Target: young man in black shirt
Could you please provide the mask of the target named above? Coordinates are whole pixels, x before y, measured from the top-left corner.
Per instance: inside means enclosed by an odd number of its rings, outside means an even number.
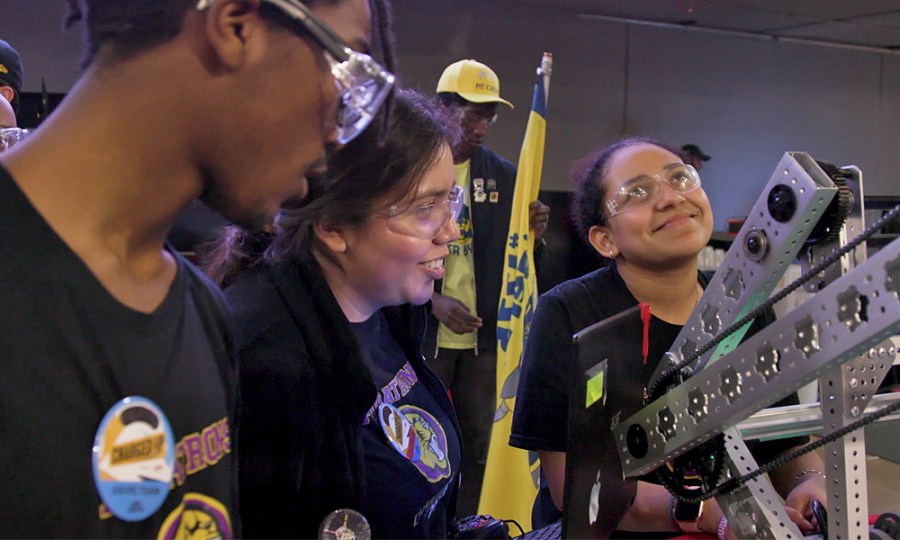
[[[252,227],[268,223],[285,198],[304,196],[307,175],[322,164],[326,146],[347,142],[366,125],[359,112],[375,113],[393,78],[369,58],[350,52],[366,49],[370,38],[370,7],[365,0],[301,3],[297,0],[71,0],[70,23],[86,17],[88,54],[86,70],[60,107],[24,143],[0,155],[0,259],[0,478],[0,537],[173,537],[199,530],[218,537],[238,536],[234,431],[236,388],[232,333],[220,293],[205,277],[163,243],[177,211],[198,196],[233,222]],[[362,82],[380,90],[370,101],[345,99]],[[367,64],[367,81],[347,75],[340,64]]]

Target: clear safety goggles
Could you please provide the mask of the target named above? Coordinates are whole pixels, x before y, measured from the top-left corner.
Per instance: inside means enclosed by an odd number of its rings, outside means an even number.
[[[4,128],[0,129],[0,151],[6,150],[22,141],[29,134],[29,130],[15,127],[10,128]]]
[[[414,205],[403,208],[392,205],[389,210],[388,228],[396,233],[431,240],[438,236],[450,219],[457,220],[464,205],[464,189],[459,186],[454,186],[451,190],[447,200],[421,205]]]
[[[474,126],[482,123],[489,127],[495,124],[499,118],[497,112],[489,116],[478,110],[467,106],[462,106],[460,109],[460,121],[466,124]]]
[[[341,97],[337,115],[338,143],[345,144],[350,142],[370,124],[387,97],[395,82],[395,76],[386,70],[368,55],[353,50],[325,24],[313,15],[310,9],[298,0],[261,0],[278,8],[288,17],[299,22],[303,27],[322,47]],[[196,8],[201,11],[209,7],[214,0],[199,0]]]
[[[695,190],[701,186],[701,181],[698,171],[691,165],[679,163],[667,166],[661,171],[652,175],[642,175],[628,181],[613,193],[606,202],[607,218],[647,205],[654,201],[661,188],[661,184],[665,183],[674,191],[679,194],[686,194]]]

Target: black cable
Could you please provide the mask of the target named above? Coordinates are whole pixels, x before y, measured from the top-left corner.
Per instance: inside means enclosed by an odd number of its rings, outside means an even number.
[[[517,521],[513,519],[503,519],[505,520],[501,520],[506,524],[512,523],[513,524],[518,528],[520,532],[519,536],[523,536],[525,534],[523,529]]]

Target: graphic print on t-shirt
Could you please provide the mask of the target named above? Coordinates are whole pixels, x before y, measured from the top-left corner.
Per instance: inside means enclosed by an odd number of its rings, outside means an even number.
[[[407,405],[396,407],[390,404],[382,404],[379,408],[379,422],[390,444],[402,455],[412,463],[429,482],[434,483],[451,475],[451,468],[447,453],[447,441],[444,429],[432,414],[418,407]]]
[[[233,538],[232,528],[228,512],[220,502],[212,498],[198,493],[189,492],[184,495],[181,503],[169,515],[164,522],[157,536],[157,540],[182,539],[190,539],[209,540]]]
[[[367,413],[362,425],[367,425],[375,418],[376,410],[384,403],[393,403],[405,396],[418,382],[418,376],[408,360],[403,366],[393,377],[390,381],[381,388],[374,403]]]
[[[139,396],[130,396],[115,403],[102,420],[97,430],[92,451],[92,460],[95,486],[101,499],[112,514],[125,521],[141,521],[154,513],[163,503],[169,491],[169,484],[173,475],[175,457],[173,433],[167,418],[158,405],[149,399]]]
[[[223,418],[199,432],[191,433],[175,444],[171,427],[165,414],[155,402],[140,396],[131,396],[116,403],[102,420],[97,432],[92,453],[93,457],[95,483],[102,502],[99,513],[101,519],[108,519],[113,516],[131,522],[144,520],[157,511],[172,489],[183,484],[187,475],[214,465],[231,451],[227,420]],[[209,496],[189,491],[166,518],[157,538],[201,538],[205,540],[233,537],[229,513],[221,502]]]

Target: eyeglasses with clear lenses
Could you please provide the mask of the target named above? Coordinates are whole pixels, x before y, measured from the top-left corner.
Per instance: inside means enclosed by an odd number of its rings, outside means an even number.
[[[461,117],[460,119],[463,123],[476,125],[483,122],[488,128],[497,122],[498,116],[495,112],[491,117],[482,112],[467,106],[460,107],[461,113]]]
[[[314,16],[310,9],[298,0],[261,0],[278,8],[288,17],[299,22],[304,28],[322,47],[341,97],[337,118],[338,142],[344,144],[350,142],[364,130],[372,121],[394,85],[396,76],[386,70],[368,55],[353,50],[326,25]],[[196,9],[202,11],[208,8],[214,0],[199,0]]]
[[[692,165],[678,163],[669,165],[656,174],[639,176],[627,182],[612,194],[606,202],[607,218],[647,205],[654,200],[660,189],[660,184],[664,182],[675,192],[681,194],[686,194],[695,190],[701,186],[701,180],[698,172]]]
[[[29,130],[16,127],[12,127],[8,128],[0,128],[0,151],[6,150],[22,141],[29,134]]]
[[[459,186],[454,186],[451,190],[447,200],[420,205],[414,205],[403,208],[392,205],[389,210],[388,228],[399,234],[432,240],[438,236],[450,219],[457,220],[464,205],[464,189]]]

